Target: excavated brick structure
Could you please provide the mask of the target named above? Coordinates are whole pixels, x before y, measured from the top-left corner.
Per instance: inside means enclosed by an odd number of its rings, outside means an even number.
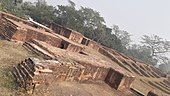
[[[63,81],[83,81],[92,80],[96,81],[97,80],[101,80],[105,82],[110,86],[116,90],[129,89],[134,79],[134,77],[129,76],[122,72],[123,71],[113,69],[111,68],[105,68],[101,67],[93,66],[89,64],[80,64],[77,62],[64,61],[50,60],[41,60],[34,58],[28,58],[30,59],[26,59],[20,63],[15,67],[14,68],[12,72],[16,80],[16,83],[21,87],[25,89],[29,92],[32,92],[33,94],[33,91],[37,85],[42,84],[51,84],[52,82]]]
[[[12,72],[16,80],[17,84],[21,87],[25,88],[28,91],[33,91],[38,84],[49,84],[53,82],[60,81],[68,81],[79,80],[79,77],[81,72],[84,68],[83,66],[78,64],[74,62],[57,61],[55,60],[40,60],[36,58],[28,58],[23,61],[15,67],[14,66],[13,72]]]
[[[17,30],[17,26],[11,22],[8,22],[7,19],[3,18],[1,18],[0,23],[0,31],[1,37],[6,38],[4,39],[10,40],[14,34]]]
[[[94,41],[89,39],[90,38],[87,38],[80,33],[68,28],[62,26],[54,23],[52,23],[50,28],[53,30],[54,30],[54,32],[63,36],[77,43],[85,45],[92,48],[93,49],[97,51],[98,51],[101,46],[101,45]]]
[[[1,16],[0,23],[0,39],[3,38],[7,39],[8,40],[20,41],[25,42],[32,41],[33,39],[43,41],[53,46],[68,50],[74,52],[79,52],[84,48],[78,44],[76,43],[80,43],[82,41],[83,37],[84,36],[77,32],[67,31],[62,34],[65,34],[64,36],[55,34],[51,29],[42,27],[42,26],[37,25],[33,23],[20,18],[14,16],[6,13],[0,12],[0,18]],[[67,38],[65,35],[67,35],[67,33],[69,37]]]
[[[99,48],[99,51],[98,52],[104,55],[109,58],[113,61],[117,63],[117,64],[130,72],[132,72],[132,71],[137,74],[141,76],[150,77],[157,78],[164,77],[165,79],[166,75],[166,74],[162,72],[157,68],[153,67],[153,66],[142,63],[139,62],[133,59],[128,57],[121,53],[117,52],[114,50],[109,48],[103,47],[104,48]],[[128,66],[130,67],[125,67]]]
[[[54,23],[52,23],[50,27],[51,27],[52,30],[54,30],[54,32],[63,36],[77,43],[81,43],[83,39],[84,36],[80,33],[68,28],[62,26]]]
[[[168,96],[164,94],[158,90],[154,90],[156,89],[149,91],[147,95],[148,96]]]
[[[130,88],[131,85],[135,78],[135,77],[128,75],[124,73],[120,70],[117,70],[110,68],[108,73],[104,81],[111,87],[115,89],[120,90],[127,88]]]
[[[17,22],[20,22],[26,25],[30,26],[34,28],[40,29],[46,32],[52,32],[52,30],[46,27],[42,26],[39,25],[32,22],[27,21],[29,20],[22,19],[11,14],[10,14],[0,11],[0,18],[7,18]]]
[[[43,30],[39,30],[37,29],[24,24],[21,22],[17,22],[13,20],[6,18],[2,17],[0,20],[0,33],[2,37],[8,40],[13,40],[26,42],[24,41],[30,41],[34,39],[40,40],[48,43],[52,45],[52,46],[59,47],[60,47],[61,43],[62,40],[58,37],[50,33],[44,31],[43,33]]]
[[[152,66],[148,66],[142,62],[140,62],[123,54],[109,48],[104,47],[96,42],[89,39],[85,37],[81,34],[68,28],[59,25],[51,26],[51,27],[54,31],[53,31],[48,28],[40,26],[35,23],[30,22],[6,13],[0,12],[0,38],[4,38],[9,40],[24,41],[24,46],[28,47],[27,48],[44,56],[45,59],[55,59],[56,54],[55,56],[52,52],[45,50],[41,49],[42,46],[38,45],[38,43],[34,41],[39,40],[45,42],[55,47],[68,50],[69,51],[76,52],[80,52],[82,51],[84,47],[83,45],[90,47],[95,50],[107,57],[116,63],[123,68],[132,73],[134,73],[141,76],[157,78],[164,77],[167,75],[163,73]],[[102,80],[104,81],[113,88],[118,90],[126,88],[130,88],[130,86],[134,79],[134,77],[114,68],[115,67],[109,66],[107,68],[103,68],[103,66],[93,66],[90,64],[86,64],[80,63],[80,65],[84,66],[84,67],[83,71],[78,71],[79,75],[76,75],[80,77],[75,77],[74,78],[70,80],[76,80],[81,81],[90,79],[97,80]],[[57,72],[59,72],[58,71],[48,68],[52,64],[50,63],[47,67],[42,64],[43,66],[39,66],[39,64],[35,63],[37,61],[34,59],[27,59],[24,61],[16,67],[14,67],[14,75],[16,78],[17,83],[18,81],[19,86],[23,87],[27,89],[31,88],[28,86],[30,86],[34,89],[35,85],[44,82],[42,83],[53,82],[49,80],[48,79],[48,75],[51,79],[52,78],[56,75],[62,75],[57,73],[56,73],[52,75],[49,73]],[[69,80],[71,79],[66,79],[67,76],[71,76],[68,74],[63,78],[57,78],[57,80]],[[66,70],[65,68],[60,66],[58,70],[62,69],[65,71],[63,72],[68,71],[68,67]],[[56,61],[50,61],[57,65],[63,65],[60,61],[61,64],[56,63]],[[29,43],[33,41],[33,44]],[[50,62],[44,61],[42,61],[48,63]],[[40,74],[42,75],[36,75],[38,74],[36,73]],[[28,67],[28,70],[25,68]],[[55,30],[55,32],[59,34],[54,33]],[[28,65],[31,64],[31,66]]]
[[[73,59],[67,52],[67,56],[65,56],[59,55],[61,53],[56,52],[58,51],[56,50],[60,50],[64,52],[66,51],[58,48],[51,47],[47,44],[46,44],[41,41],[34,40],[36,41],[27,44],[24,46],[29,47],[29,49],[34,51],[34,52],[38,51],[38,54],[44,54],[45,57],[50,57],[54,59],[57,58],[58,56],[56,58],[55,52],[60,57],[62,57],[67,60],[69,58],[70,58],[69,60],[76,62],[80,65],[84,66],[84,69],[81,69],[83,70],[76,72],[79,73],[79,77],[78,78],[74,78],[74,80],[78,81],[95,80],[93,81],[100,80],[101,80],[105,82],[110,86],[115,89],[119,90],[124,89],[129,89],[132,83],[135,78],[135,77],[129,74],[127,74],[120,69],[118,67],[117,69],[113,67],[105,66],[105,67],[99,64],[90,64],[93,62],[89,62],[89,60],[88,58],[92,58],[90,57],[86,58],[88,59],[84,59],[88,61],[87,62],[79,58],[75,59]],[[85,58],[84,57],[85,55],[78,54],[81,55],[77,57],[79,57]],[[70,53],[76,55],[70,55],[72,56],[76,56],[77,54],[75,53]],[[53,49],[55,51],[53,51],[49,49]],[[48,50],[47,46],[50,47]],[[62,71],[62,68],[61,69]]]

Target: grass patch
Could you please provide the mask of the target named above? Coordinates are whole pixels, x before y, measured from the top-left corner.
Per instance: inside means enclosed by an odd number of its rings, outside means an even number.
[[[23,47],[22,48],[22,44],[20,44],[16,43],[3,40],[0,40],[0,96],[16,96],[24,94],[23,90],[19,89],[18,91],[17,85],[14,81],[14,77],[13,77],[11,72],[13,67],[14,66],[15,66],[23,60],[30,57],[35,57],[37,56],[33,54],[28,51]]]

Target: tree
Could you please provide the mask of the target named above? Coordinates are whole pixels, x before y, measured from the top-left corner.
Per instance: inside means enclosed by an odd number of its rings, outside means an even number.
[[[150,57],[152,56],[150,56],[151,52],[150,50],[147,46],[143,45],[143,46],[135,44],[133,44],[127,49],[126,53],[127,55],[138,59],[147,64],[149,64],[156,65],[158,61],[155,59]]]
[[[103,45],[110,48],[114,49],[118,51],[123,52],[124,46],[122,44],[120,39],[118,38],[113,34],[112,33],[112,29],[107,27],[106,25],[103,29],[104,29],[103,32],[99,32],[102,34],[96,34],[97,40],[96,38],[97,42],[98,42]]]
[[[0,0],[0,10],[6,12],[13,14],[17,16],[22,17],[23,15],[23,13],[21,7],[23,1],[21,0]]]
[[[56,6],[58,7],[55,12],[56,18],[54,22],[59,24],[73,29],[78,31],[82,31],[80,30],[83,26],[83,21],[80,16],[78,10],[76,10],[74,2],[70,1],[69,0],[69,5],[60,5]]]
[[[0,5],[1,3],[0,9],[3,11],[11,13],[20,17],[26,18],[30,17],[34,20],[38,22],[43,24],[50,25],[51,22],[57,23],[63,26],[68,27],[81,33],[87,37],[101,44],[110,48],[112,48],[122,52],[123,48],[121,41],[115,34],[112,34],[112,29],[107,27],[105,24],[105,21],[103,17],[96,11],[90,8],[82,7],[80,9],[76,9],[75,6],[76,4],[70,0],[68,0],[69,4],[67,5],[59,5],[56,7],[51,6],[46,3],[45,0],[36,0],[38,1],[34,3],[28,2],[24,2],[23,4],[22,0],[0,0]]]
[[[163,57],[162,62],[159,66],[159,70],[160,69],[165,72],[170,72],[170,59],[167,57]]]
[[[119,26],[115,25],[114,24],[112,30],[113,28],[113,34],[115,34],[115,36],[119,38],[121,41],[122,45],[124,45],[127,49],[130,45],[130,44],[132,41],[130,37],[131,36],[127,31],[121,30],[120,30]]]
[[[89,38],[101,44],[110,48],[117,49],[115,50],[122,51],[123,49],[123,47],[119,38],[118,38],[113,34],[112,33],[112,29],[107,27],[105,24],[105,21],[103,17],[101,16],[100,16],[99,12],[96,11],[90,8],[82,7],[80,9],[76,9],[75,7],[75,3],[69,1],[69,4],[67,5],[58,5],[58,7],[56,11],[56,16],[55,23],[57,23],[59,24],[73,29],[76,30],[84,35]]]
[[[43,24],[48,24],[52,23],[55,19],[56,18],[55,13],[55,8],[52,6],[46,5],[48,4],[44,1],[46,0],[39,0],[35,3],[37,4],[33,4],[29,2],[25,2],[22,7],[23,11],[24,11],[25,15],[29,16],[35,20],[36,21]]]
[[[164,40],[158,36],[156,35],[146,36],[148,35],[143,35],[141,43],[146,46],[150,49],[150,58],[155,59],[157,59],[159,64],[166,63],[164,62],[168,59],[169,60],[166,55],[169,51],[170,53],[170,42],[166,40]]]

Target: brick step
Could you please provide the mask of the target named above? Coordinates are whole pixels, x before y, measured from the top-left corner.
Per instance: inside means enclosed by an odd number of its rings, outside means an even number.
[[[19,78],[18,77],[17,73],[15,72],[17,71],[12,71],[12,75],[13,75],[18,85],[21,86],[22,85]]]
[[[129,66],[132,70],[132,71],[141,76],[143,76],[142,73],[138,72],[140,71],[135,68],[133,68],[135,67],[130,64],[126,62],[122,62]]]
[[[147,72],[142,69],[139,68],[138,70],[146,77],[151,77]]]
[[[166,77],[166,74],[165,74],[158,69],[159,68],[155,69],[157,68],[151,66],[150,68],[151,68],[154,73],[161,77]]]
[[[170,92],[170,88],[166,86],[159,82],[155,82],[155,84],[156,84],[163,88],[164,89],[165,89]]]
[[[34,48],[30,43],[26,42],[22,45],[28,50],[31,51],[36,54],[38,54],[38,56],[40,56],[46,59],[49,58],[51,57],[49,56],[43,55],[45,54],[40,51]]]
[[[169,86],[170,86],[170,81],[164,80],[162,81]]]
[[[146,72],[147,72],[148,75],[154,78],[157,78],[157,76],[153,75],[151,71],[151,69],[150,69],[146,66],[140,66],[140,68],[141,68]]]
[[[147,75],[148,73],[151,77],[156,78],[158,78],[151,73],[152,72],[147,71]]]
[[[151,71],[151,72],[156,78],[160,78],[160,75],[156,74],[155,72]]]
[[[169,85],[164,82],[160,82],[161,84],[168,88],[170,88],[170,85]]]
[[[162,91],[168,94],[170,94],[170,91],[166,89],[161,86],[156,82],[148,81],[148,83],[156,88],[157,88]]]
[[[52,52],[51,52],[46,48],[39,43],[38,40],[34,40],[36,39],[32,40],[31,41],[31,42],[38,46],[49,53],[50,54],[54,56],[56,55]]]
[[[27,72],[28,70],[28,72],[31,76],[29,77],[33,77],[34,75],[34,69],[32,69],[26,64],[28,63],[23,62],[21,63],[22,65],[26,70]]]
[[[29,58],[24,60],[26,61],[25,62],[31,70],[33,73],[35,70],[34,66],[35,66],[34,62]]]
[[[26,80],[28,77],[30,80],[34,77],[32,75],[28,70],[30,69],[25,68],[21,63],[20,66],[20,70],[22,70],[26,76]]]
[[[122,62],[118,59],[112,54],[108,52],[107,51],[107,55],[104,56],[106,56],[111,59],[111,60],[115,62],[121,67],[122,67],[128,71],[130,72],[132,71],[128,68],[124,66],[126,65],[122,64],[124,63]]]
[[[41,56],[45,59],[53,59],[56,57],[52,55],[46,51],[42,49],[42,48],[34,44],[28,43],[30,42],[25,42],[23,45],[25,48],[31,51],[32,51],[40,56]],[[34,47],[36,46],[36,48]]]
[[[134,96],[145,96],[143,93],[136,89],[132,88],[130,88],[130,91],[136,95]]]
[[[18,70],[24,80],[25,81],[27,77],[27,76],[22,69],[21,64],[18,64],[17,67]]]
[[[16,79],[17,77],[18,79],[17,78],[18,82],[21,82],[19,83],[20,87],[24,87],[23,84],[24,86],[25,82],[18,68],[16,67],[14,67],[14,72],[16,73],[15,77],[16,75]]]

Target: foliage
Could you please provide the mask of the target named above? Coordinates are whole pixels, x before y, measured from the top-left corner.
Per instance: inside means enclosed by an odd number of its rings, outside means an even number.
[[[127,31],[121,30],[120,30],[119,26],[115,25],[113,25],[113,32],[117,38],[118,37],[120,39],[122,44],[127,48],[131,45],[130,44],[132,41],[130,37],[131,36]]]
[[[145,35],[142,37],[142,39],[141,43],[149,48],[151,52],[150,55],[150,57],[158,60],[159,62],[157,63],[163,64],[161,63],[165,64],[167,61],[168,60],[169,60],[166,55],[170,50],[170,42],[166,40],[164,40],[158,36],[157,35],[153,35],[149,36]]]
[[[22,12],[21,6],[22,4],[22,0],[0,0],[0,10],[3,11],[11,13],[17,16],[21,17],[25,14]]]
[[[75,8],[75,4],[73,2],[68,5],[58,5],[58,9],[56,11],[56,16],[55,23],[57,23],[64,26],[71,28],[79,32],[80,32],[87,37],[98,42],[99,43],[106,46],[117,50],[122,51],[123,47],[119,38],[117,38],[114,34],[110,34],[112,33],[112,29],[108,28],[105,24],[105,22],[104,18],[100,16],[99,12],[92,10],[94,9],[82,7],[78,10]]]
[[[164,40],[158,36],[156,35],[149,36],[145,35],[143,35],[141,43],[149,47],[150,48],[152,53],[151,52],[151,56],[157,56],[161,54],[162,52],[162,54],[166,53],[170,51],[170,42],[166,40]]]
[[[132,44],[134,45],[130,45],[132,46],[128,48],[126,52],[126,54],[132,57],[134,57],[142,61],[143,62],[147,63],[145,64],[149,64],[156,65],[157,64],[157,60],[153,58],[152,59],[150,55],[151,53],[150,49],[146,46],[145,45],[141,46],[142,45]]]
[[[33,4],[29,2],[25,2],[22,7],[22,8],[24,12],[24,14],[32,18],[36,21],[43,24],[48,24],[52,23],[55,18],[56,17],[54,13],[55,13],[55,8],[52,6],[47,5],[47,3],[43,0],[39,0],[35,3],[37,4]]]

